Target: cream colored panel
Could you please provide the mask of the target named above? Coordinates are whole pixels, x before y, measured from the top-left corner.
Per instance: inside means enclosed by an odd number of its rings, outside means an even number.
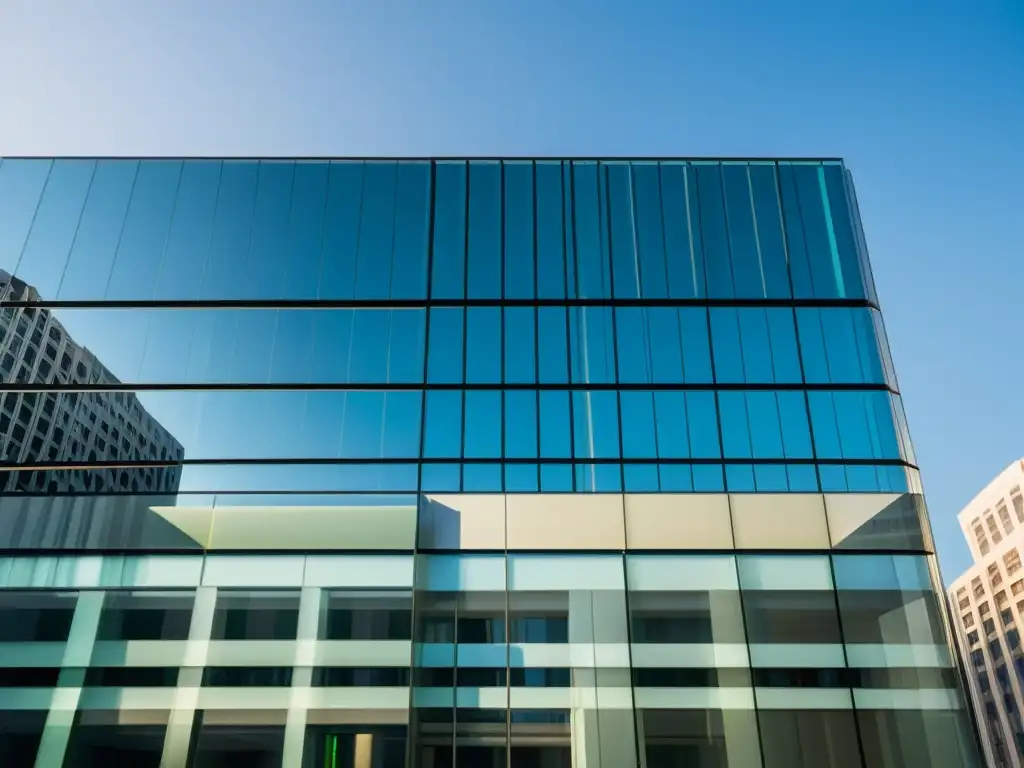
[[[419,548],[463,550],[488,549],[504,549],[506,541],[505,514],[506,496],[498,494],[440,494],[424,497],[419,507]]]
[[[928,529],[922,497],[912,494],[843,493],[825,495],[827,516],[833,547],[840,549],[905,549],[913,551],[927,550],[935,551]]]
[[[216,508],[210,549],[333,550],[413,550],[415,536],[416,512],[414,505],[398,506],[278,507],[220,507]]]
[[[728,497],[724,494],[626,494],[624,503],[627,547],[631,549],[731,549],[734,545],[729,512]]]
[[[623,497],[617,494],[514,494],[506,496],[508,537],[507,544],[509,549],[556,550],[592,549],[621,550],[625,548],[625,534],[623,516]]]
[[[736,547],[742,549],[828,549],[830,545],[824,507],[823,498],[820,494],[759,494],[731,494],[730,499]]]

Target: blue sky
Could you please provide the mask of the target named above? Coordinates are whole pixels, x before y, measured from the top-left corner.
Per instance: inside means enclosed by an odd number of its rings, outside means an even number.
[[[1018,396],[1024,371],[1017,334],[1024,260],[1024,6],[1014,0],[969,3],[951,2],[689,2],[549,0],[186,1],[174,2],[35,3],[0,0],[0,154],[247,154],[362,155],[518,154],[843,155],[854,172],[875,273],[928,496],[945,576],[952,579],[969,561],[954,515],[998,470],[1024,454],[1024,409]]]

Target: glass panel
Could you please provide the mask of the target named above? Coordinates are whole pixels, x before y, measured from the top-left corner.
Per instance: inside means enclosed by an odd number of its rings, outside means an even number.
[[[502,454],[503,418],[501,391],[466,391],[465,396],[465,423],[473,427],[464,431],[464,454],[467,459],[490,458],[499,459]]]
[[[633,183],[631,168],[628,164],[615,163],[606,166],[610,220],[610,238],[612,269],[612,277],[616,298],[639,298],[641,289],[640,263],[637,248],[634,214]]]
[[[51,169],[49,161],[8,160],[0,172],[0,229],[0,251],[14,247],[14,237],[20,236],[16,251],[11,252],[13,260],[8,264],[6,255],[0,255],[0,264],[13,272],[16,264],[18,277],[36,289],[43,300],[55,299],[79,224],[83,208],[96,167],[96,160],[54,160]],[[30,232],[25,217],[28,203],[37,202]],[[20,197],[8,200],[6,194],[9,185],[18,189]],[[46,188],[40,200],[36,186],[45,180]]]
[[[785,237],[782,227],[782,219],[775,164],[751,164],[748,169],[754,208],[756,231],[764,280],[765,294],[766,298],[789,298],[791,294]]]
[[[327,162],[306,162],[295,163],[292,197],[290,208],[281,294],[284,298],[311,299],[318,297],[322,263],[326,205],[330,168]]]
[[[137,161],[107,159],[98,161],[65,270],[55,298],[63,299],[97,300],[105,295],[115,257],[122,234],[129,202],[137,177],[139,165]]]
[[[832,768],[862,768],[853,711],[769,710],[762,709],[758,714],[765,768],[815,768],[826,764]]]
[[[105,597],[97,633],[97,640],[129,641],[142,640],[188,640],[194,597],[194,592],[108,592]]]
[[[442,458],[458,458],[461,452],[463,414],[461,393],[448,391],[427,391],[426,396],[426,411],[424,425],[425,432],[423,457]]]
[[[523,384],[537,382],[535,342],[536,344],[535,309],[530,307],[509,307],[504,309],[505,336],[504,341],[504,351],[505,357],[504,378],[505,382]]]
[[[238,161],[224,161],[217,198],[217,206],[198,298],[205,299],[244,299],[244,281],[238,277],[245,274],[249,248],[252,241],[252,229],[255,206],[258,194],[259,163]]]
[[[693,214],[696,204],[696,196],[693,192],[693,169],[683,164],[671,163],[662,163],[660,167],[661,173],[662,214],[664,229],[669,296],[673,298],[696,298],[704,295],[705,281],[702,251],[699,240],[699,218]]]
[[[206,263],[221,181],[223,163],[219,161],[185,161],[182,166],[173,212],[154,298],[160,300],[175,300],[194,299],[198,297]]]
[[[466,383],[471,384],[493,384],[500,383],[502,378],[502,313],[500,307],[471,307],[466,310]],[[451,343],[451,339],[445,339],[444,343]]]
[[[495,162],[473,161],[469,169],[468,280],[468,298],[481,299],[496,299],[502,297],[502,166]]]
[[[570,333],[572,356],[572,381],[585,384],[596,383],[614,383],[616,374],[615,367],[615,345],[612,310],[607,307],[576,307],[569,310]]]
[[[22,253],[53,164],[52,160],[9,158],[0,163],[0,268],[13,275],[17,270]]]
[[[260,163],[256,197],[252,214],[252,225],[245,263],[243,297],[253,299],[273,299],[281,297],[286,255],[288,225],[292,203],[295,164],[290,162],[266,161]],[[218,295],[225,289],[221,285],[211,284],[208,288],[208,295]],[[239,275],[235,274],[232,278],[238,282]]]
[[[435,298],[461,298],[465,296],[467,217],[468,200],[467,196],[468,168],[466,163],[440,162],[435,165],[433,268],[431,283],[431,295]]]
[[[594,162],[572,162],[576,270],[577,295],[581,298],[593,298],[606,297],[611,295],[606,240],[604,229],[605,218],[603,201],[598,199],[603,196],[599,191],[599,166]]]
[[[299,611],[299,593],[283,591],[251,592],[240,590],[230,590],[220,589],[218,593],[210,640],[296,640]]]
[[[505,457],[513,459],[538,458],[537,392],[529,391],[511,391],[505,393]],[[467,424],[472,424],[467,414]]]
[[[535,294],[535,279],[537,267],[534,261],[534,256],[536,233],[534,227],[534,182],[533,164],[528,162],[505,162],[504,167],[505,185],[504,189],[505,203],[504,213],[505,217],[504,235],[505,239],[504,296],[510,299],[522,299],[533,298]]]
[[[761,298],[767,295],[764,272],[761,262],[758,232],[754,218],[754,210],[748,166],[735,163],[725,163],[721,168],[729,233],[729,241],[736,298]]]
[[[429,219],[429,200],[432,193],[430,164],[404,161],[397,164],[394,219],[394,237],[390,291],[390,297],[396,299],[412,299],[425,298],[427,294],[427,274]]]
[[[659,166],[653,163],[634,163],[632,166],[634,181],[636,232],[643,298],[668,298],[668,277],[665,256],[665,235],[662,219],[662,201],[661,178]]]
[[[365,164],[360,162],[341,161],[331,163],[325,217],[319,297],[327,299],[351,299],[355,297],[357,255],[359,244],[360,218],[364,191],[364,176]]]
[[[707,273],[707,297],[715,299],[732,298],[736,296],[732,264],[729,246],[729,235],[725,209],[722,179],[722,170],[720,164],[703,164],[695,167],[700,216],[701,233]]]
[[[285,732],[284,724],[285,712],[262,712],[251,710],[244,710],[233,716],[239,721],[235,724],[221,724],[223,717],[212,719],[214,723],[204,722],[201,713],[197,711],[198,734],[189,764],[198,768],[225,768],[239,764],[254,765],[280,765],[283,761]],[[279,724],[265,724],[269,721],[280,720]]]
[[[355,269],[355,298],[360,299],[388,298],[391,293],[395,239],[395,213],[397,164],[390,162],[367,162],[364,167],[362,199],[359,230],[357,258]]]
[[[128,764],[142,768],[159,768],[166,732],[166,722],[150,724],[127,724],[122,722],[121,712],[114,710],[81,710],[75,714],[63,762],[66,767]],[[167,713],[161,713],[156,716],[165,721]]]
[[[463,347],[464,341],[463,318],[463,310],[458,308],[430,308],[428,348],[429,352],[427,367],[427,381],[431,383],[462,383],[464,376],[464,366]]]
[[[563,210],[563,181],[561,163],[541,161],[535,165],[537,248],[537,297],[544,299],[556,299],[566,297],[564,238],[566,228]]]

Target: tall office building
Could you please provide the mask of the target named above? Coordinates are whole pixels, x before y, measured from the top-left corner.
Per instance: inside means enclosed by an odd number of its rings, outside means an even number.
[[[1024,709],[1024,650],[1021,646],[1021,619],[1024,614],[1024,576],[1020,556],[1024,549],[1024,459],[1012,463],[985,487],[957,516],[974,562],[949,588],[948,594],[957,636],[967,669],[969,694],[974,707],[987,761],[998,768],[1020,768],[1024,763],[1024,726],[1021,713]]]
[[[465,159],[345,160],[5,159],[0,167],[0,266],[39,294],[4,299],[5,309],[45,309],[103,361],[117,381],[104,388],[138,400],[185,448],[176,497],[136,489],[8,490],[0,500],[0,747],[3,766],[258,766],[384,768],[586,767],[871,768],[976,766],[978,755],[951,646],[919,480],[876,299],[850,177],[840,161]],[[4,389],[71,395],[96,388],[32,373],[28,381],[5,379]],[[85,478],[121,457],[69,457],[66,471]],[[77,535],[39,538],[33,530],[73,525]],[[105,524],[126,509],[134,516],[128,533]]]

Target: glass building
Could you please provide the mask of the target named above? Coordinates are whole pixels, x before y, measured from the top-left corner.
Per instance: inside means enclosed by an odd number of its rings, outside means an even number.
[[[839,160],[529,159],[283,160],[6,158],[0,174],[0,765],[353,768],[822,768],[958,767],[979,765],[949,632],[920,483],[872,280],[850,176]]]

